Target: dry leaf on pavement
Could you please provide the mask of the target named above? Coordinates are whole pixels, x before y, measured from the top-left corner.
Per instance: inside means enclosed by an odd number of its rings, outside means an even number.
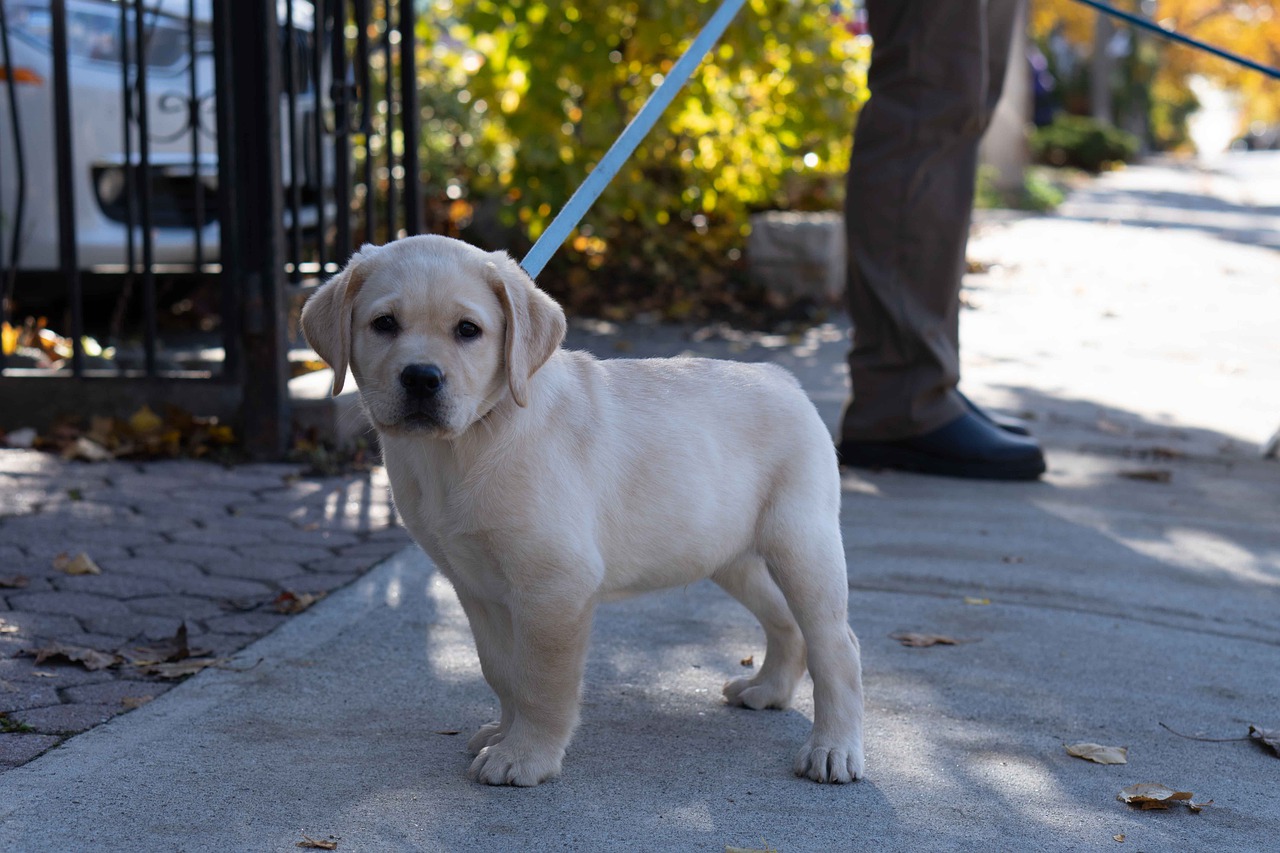
[[[1149,782],[1135,784],[1125,788],[1117,795],[1117,799],[1129,804],[1139,806],[1142,810],[1159,809],[1168,809],[1172,805],[1179,802],[1186,804],[1192,812],[1198,812],[1206,806],[1212,804],[1212,800],[1201,803],[1192,802],[1193,792],[1176,791],[1162,784]]]
[[[66,446],[59,455],[65,460],[81,460],[89,462],[104,462],[116,458],[112,452],[98,443],[83,436],[79,436]]]
[[[329,850],[335,850],[338,846],[336,840],[323,840],[310,838],[304,834],[303,841],[297,842],[296,846],[302,848]]]
[[[744,667],[754,667],[754,655],[746,657],[740,660],[740,665]]]
[[[148,647],[135,647],[132,654],[125,654],[135,666],[144,667],[162,663],[173,663],[195,657],[204,657],[210,655],[212,651],[205,649],[191,649],[188,640],[188,630],[184,620],[173,637],[156,646]]]
[[[904,632],[896,632],[889,637],[898,641],[904,646],[915,648],[924,648],[939,645],[956,645],[966,642],[973,642],[968,640],[961,640],[942,635],[924,633]]]
[[[39,665],[48,660],[55,660],[60,659],[73,663],[81,663],[88,671],[96,671],[114,666],[121,662],[121,658],[117,655],[105,653],[88,648],[76,647],[59,644],[52,645],[26,651],[25,653],[35,657],[35,664]]]
[[[1118,472],[1118,476],[1128,479],[1164,484],[1171,482],[1172,475],[1172,471],[1165,469],[1141,469]]]
[[[100,575],[103,571],[84,551],[72,557],[65,552],[60,552],[54,557],[52,565],[54,569],[69,575]]]
[[[146,694],[148,695],[123,697],[121,701],[122,706],[127,710],[134,710],[150,702],[155,698],[152,694]]]
[[[295,593],[286,589],[273,600],[273,607],[279,613],[288,615],[299,614],[324,597],[326,593]]]
[[[1280,757],[1280,729],[1263,729],[1251,724],[1249,730],[1249,737],[1270,748],[1274,754]]]
[[[135,435],[142,436],[158,432],[165,427],[165,421],[147,406],[144,405],[128,419],[129,426]]]
[[[175,662],[165,662],[140,665],[143,672],[168,679],[175,679],[195,674],[210,666],[222,666],[230,662],[231,658],[187,658],[187,659]]]
[[[0,577],[0,589],[22,589],[27,587],[29,583],[29,579],[23,575],[11,575],[13,576]]]
[[[966,605],[989,605],[991,602],[989,598],[985,598],[966,596],[963,600]]]
[[[1087,742],[1064,746],[1066,751],[1069,755],[1102,764],[1127,764],[1127,747],[1107,746]]]

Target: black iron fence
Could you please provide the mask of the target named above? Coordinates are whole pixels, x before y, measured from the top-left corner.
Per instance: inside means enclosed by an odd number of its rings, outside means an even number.
[[[0,428],[35,425],[63,415],[122,415],[144,403],[225,417],[239,425],[245,444],[258,455],[279,455],[290,439],[289,352],[297,337],[289,322],[307,289],[338,269],[360,241],[380,242],[421,229],[416,61],[420,46],[415,6],[405,0],[0,0],[0,278],[4,291],[4,347],[0,349]]]

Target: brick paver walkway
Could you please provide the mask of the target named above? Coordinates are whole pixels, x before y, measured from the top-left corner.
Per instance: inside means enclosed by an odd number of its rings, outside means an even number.
[[[276,611],[276,599],[285,591],[301,596],[334,590],[411,542],[395,523],[383,470],[319,479],[304,478],[299,465],[263,464],[228,468],[196,461],[79,463],[33,451],[0,449],[0,772],[28,761],[62,741],[167,690],[176,682],[147,675],[127,662],[94,672],[79,664],[49,660],[37,665],[30,651],[57,644],[112,653],[169,639],[185,621],[191,646],[228,656],[292,617]],[[101,570],[100,574],[70,575],[54,566],[56,556],[84,552]]]

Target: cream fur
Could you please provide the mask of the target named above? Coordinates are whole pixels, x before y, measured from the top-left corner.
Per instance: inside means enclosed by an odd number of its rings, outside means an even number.
[[[825,426],[793,377],[778,367],[698,359],[604,360],[559,348],[566,328],[562,311],[503,253],[489,254],[447,237],[416,237],[365,250],[308,302],[302,320],[307,340],[333,366],[351,364],[366,409],[379,432],[394,500],[407,528],[454,586],[472,627],[484,676],[501,701],[501,716],[472,737],[471,778],[490,784],[534,785],[557,774],[575,726],[592,613],[599,602],[711,578],[755,614],[766,631],[766,656],[759,673],[724,685],[728,702],[751,708],[786,708],[807,665],[815,684],[814,729],[794,761],[796,773],[823,782],[849,782],[863,775],[861,667],[857,640],[847,623],[847,579],[839,523],[840,486],[834,450]],[[412,421],[399,374],[410,363],[439,365],[446,379],[429,412]],[[374,317],[393,314],[401,330],[393,337],[371,330]],[[462,319],[479,325],[482,334],[466,341],[455,332]]]

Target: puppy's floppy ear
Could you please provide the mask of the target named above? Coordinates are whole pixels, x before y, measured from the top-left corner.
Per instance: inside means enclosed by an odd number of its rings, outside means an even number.
[[[367,243],[352,257],[341,271],[318,289],[305,303],[301,317],[301,325],[306,341],[334,371],[332,394],[336,396],[343,388],[350,358],[352,325],[352,306],[354,298],[364,284],[364,274],[360,268],[378,248]]]
[[[565,336],[567,325],[563,310],[551,297],[537,287],[524,270],[505,251],[490,254],[491,261],[487,266],[487,275],[502,306],[505,317],[505,364],[509,386],[514,400],[521,408],[528,405],[528,382],[559,347]]]

